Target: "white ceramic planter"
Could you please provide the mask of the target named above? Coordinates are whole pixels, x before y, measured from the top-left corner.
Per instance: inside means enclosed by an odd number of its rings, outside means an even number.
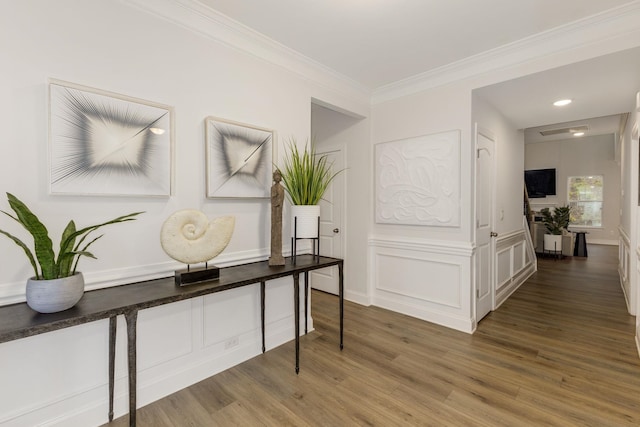
[[[320,205],[293,205],[291,213],[291,236],[299,238],[314,238],[318,237],[318,219],[320,215]]]
[[[72,276],[57,279],[45,280],[35,280],[33,277],[28,280],[26,286],[26,294],[27,304],[34,310],[41,313],[52,313],[66,310],[72,307],[82,298],[84,291],[84,279],[82,273],[77,273]]]
[[[562,252],[562,235],[544,234],[544,251]]]

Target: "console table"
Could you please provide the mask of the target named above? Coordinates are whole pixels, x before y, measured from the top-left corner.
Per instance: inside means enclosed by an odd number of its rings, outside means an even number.
[[[307,321],[309,280],[308,271],[334,266],[338,266],[339,284],[340,348],[343,349],[343,320],[344,304],[343,263],[342,259],[310,255],[297,255],[295,261],[288,257],[284,266],[269,266],[268,261],[264,261],[221,268],[219,279],[181,287],[176,285],[172,277],[139,282],[86,292],[78,304],[72,308],[62,312],[47,314],[40,314],[29,308],[25,302],[0,307],[0,343],[5,342],[108,318],[109,322],[109,421],[113,420],[116,328],[118,315],[124,315],[127,326],[129,413],[130,426],[136,426],[137,355],[136,350],[137,315],[139,310],[171,303],[253,284],[260,283],[261,308],[262,351],[265,352],[265,289],[267,281],[292,275],[294,290],[295,353],[295,373],[299,373],[300,297],[300,273],[304,275],[305,289],[305,335],[307,331]]]

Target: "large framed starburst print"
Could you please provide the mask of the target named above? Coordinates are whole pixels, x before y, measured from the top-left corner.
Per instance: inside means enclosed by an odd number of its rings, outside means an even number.
[[[269,198],[272,181],[271,172],[274,131],[213,117],[206,117],[205,123],[207,186],[207,198]]]
[[[49,84],[49,136],[50,194],[149,196],[167,197],[171,195],[172,185],[173,127],[173,109],[168,106],[57,80],[51,80]]]

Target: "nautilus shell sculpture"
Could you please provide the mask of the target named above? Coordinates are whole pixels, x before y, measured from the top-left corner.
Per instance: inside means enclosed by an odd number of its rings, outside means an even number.
[[[210,221],[206,214],[198,210],[187,209],[178,211],[171,215],[163,224],[160,237],[163,250],[172,258],[183,263],[192,264],[207,262],[221,253],[227,246],[233,233],[235,224],[235,217],[231,216],[218,217]]]

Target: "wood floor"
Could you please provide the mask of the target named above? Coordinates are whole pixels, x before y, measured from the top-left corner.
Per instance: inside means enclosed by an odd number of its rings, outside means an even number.
[[[293,367],[294,348],[291,342],[138,410],[138,426],[340,426],[357,425],[380,426],[422,425],[445,426],[640,426],[640,361],[634,340],[634,318],[627,313],[617,274],[617,247],[589,245],[589,258],[540,259],[538,272],[496,311],[486,317],[472,336],[374,307],[365,307],[345,302],[345,349],[338,351],[337,297],[313,291],[312,308],[316,330],[301,339],[301,371],[296,377]],[[128,418],[123,416],[108,426],[126,426]]]

